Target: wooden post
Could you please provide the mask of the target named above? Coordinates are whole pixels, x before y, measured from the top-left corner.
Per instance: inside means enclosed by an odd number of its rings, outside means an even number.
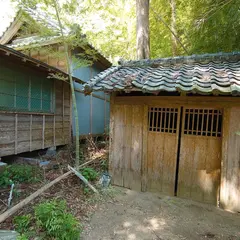
[[[29,139],[30,142],[29,146],[30,144],[30,153],[32,150],[32,113],[30,116],[30,131],[29,129],[30,135],[30,141]]]
[[[42,149],[44,149],[44,147],[45,143],[44,145],[45,139],[45,116],[44,114],[42,118],[43,118],[42,126],[43,124],[42,129]]]
[[[142,142],[143,140],[142,147],[142,184],[141,182],[142,186],[141,189],[143,192],[147,191],[147,165],[148,167],[147,153],[148,145],[147,147],[148,141],[148,106],[146,105],[144,105],[143,120],[143,131]]]
[[[17,149],[18,145],[17,147],[18,143],[18,114],[15,114],[15,154],[17,154]]]

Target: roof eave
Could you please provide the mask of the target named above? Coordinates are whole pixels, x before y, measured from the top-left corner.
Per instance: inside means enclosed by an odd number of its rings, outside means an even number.
[[[59,73],[63,75],[64,77],[68,77],[68,74],[65,72],[55,67],[49,65],[43,62],[31,57],[24,54],[13,49],[7,47],[3,45],[0,45],[0,50],[6,52],[6,55],[13,55],[21,59],[25,62],[29,62],[30,63],[37,67],[41,67],[41,68],[45,69],[46,72],[51,73]],[[75,77],[72,77],[74,81],[78,82],[82,84],[85,82],[80,79]]]

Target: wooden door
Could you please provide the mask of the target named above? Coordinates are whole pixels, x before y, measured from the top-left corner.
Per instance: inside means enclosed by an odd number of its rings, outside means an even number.
[[[164,193],[168,195],[174,195],[175,182],[176,168],[177,150],[178,142],[179,122],[180,118],[180,108],[176,107],[149,107],[148,114],[148,133],[147,166],[147,191],[151,191],[160,192]]]
[[[221,139],[222,111],[219,109],[214,109],[210,108],[206,109],[194,108],[183,108],[182,128],[181,132],[180,151],[179,161],[178,184],[178,190],[177,195],[180,197],[188,198],[199,201],[216,204],[219,195],[221,152]]]

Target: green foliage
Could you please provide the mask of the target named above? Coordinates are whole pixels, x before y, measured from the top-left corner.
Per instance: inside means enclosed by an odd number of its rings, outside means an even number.
[[[98,175],[98,174],[93,168],[89,167],[85,168],[84,167],[81,171],[81,173],[88,181],[92,181],[96,180],[96,179]]]
[[[22,165],[15,164],[11,165],[8,165],[3,172],[0,177],[0,186],[3,187],[8,186],[12,184],[12,182],[15,183],[34,182],[38,181],[40,176],[37,168],[29,165]]]
[[[108,161],[106,160],[101,160],[100,164],[101,162],[101,168],[103,171],[107,171],[108,169]]]
[[[42,230],[46,232],[48,236],[56,239],[63,240],[74,240],[79,239],[80,233],[80,228],[79,224],[77,220],[72,214],[68,213],[66,209],[66,205],[65,201],[58,201],[52,200],[54,201],[50,201],[43,203],[39,204],[35,209],[35,216],[37,223],[37,224]]]
[[[22,234],[18,236],[17,239],[18,240],[28,240],[29,238],[24,234]]]
[[[83,193],[86,195],[87,195],[91,192],[90,191],[88,187],[84,187],[83,189]]]
[[[16,216],[13,221],[14,222],[15,228],[19,233],[23,233],[28,232],[32,218],[30,214],[26,215]]]

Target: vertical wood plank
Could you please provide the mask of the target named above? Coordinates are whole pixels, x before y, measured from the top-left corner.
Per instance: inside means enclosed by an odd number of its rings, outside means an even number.
[[[148,125],[148,106],[146,105],[144,105],[143,114],[143,119],[142,142],[142,174],[141,172],[142,178],[141,185],[141,189],[144,193],[147,189],[147,180],[148,162]]]
[[[14,153],[17,154],[18,152],[18,114],[15,114],[15,149]]]
[[[30,128],[29,133],[30,131],[29,137],[30,135],[30,141],[29,139],[30,143],[29,146],[30,144],[30,153],[32,150],[32,119],[33,117],[31,113],[30,118]]]
[[[54,113],[53,120],[53,142],[55,148],[56,145],[56,122],[55,115]]]
[[[42,118],[42,149],[46,148],[44,147],[45,145],[45,115],[43,115]]]
[[[240,137],[237,133],[240,128],[240,107],[233,107],[231,108],[225,109],[223,114],[224,118],[223,133],[222,162],[221,181],[220,202],[221,206],[226,209],[233,211],[240,211],[240,163],[239,159],[240,153]]]
[[[125,105],[124,108],[124,121],[122,129],[124,138],[123,139],[123,156],[122,160],[123,164],[123,173],[122,171],[123,179],[123,186],[127,188],[131,188],[132,177],[131,166],[131,161],[132,141],[132,106],[128,105]]]
[[[141,171],[142,159],[142,137],[143,113],[143,105],[133,105],[132,118],[132,143],[131,162],[132,180],[131,184],[131,188],[138,191],[141,191],[141,175],[142,169]]]

